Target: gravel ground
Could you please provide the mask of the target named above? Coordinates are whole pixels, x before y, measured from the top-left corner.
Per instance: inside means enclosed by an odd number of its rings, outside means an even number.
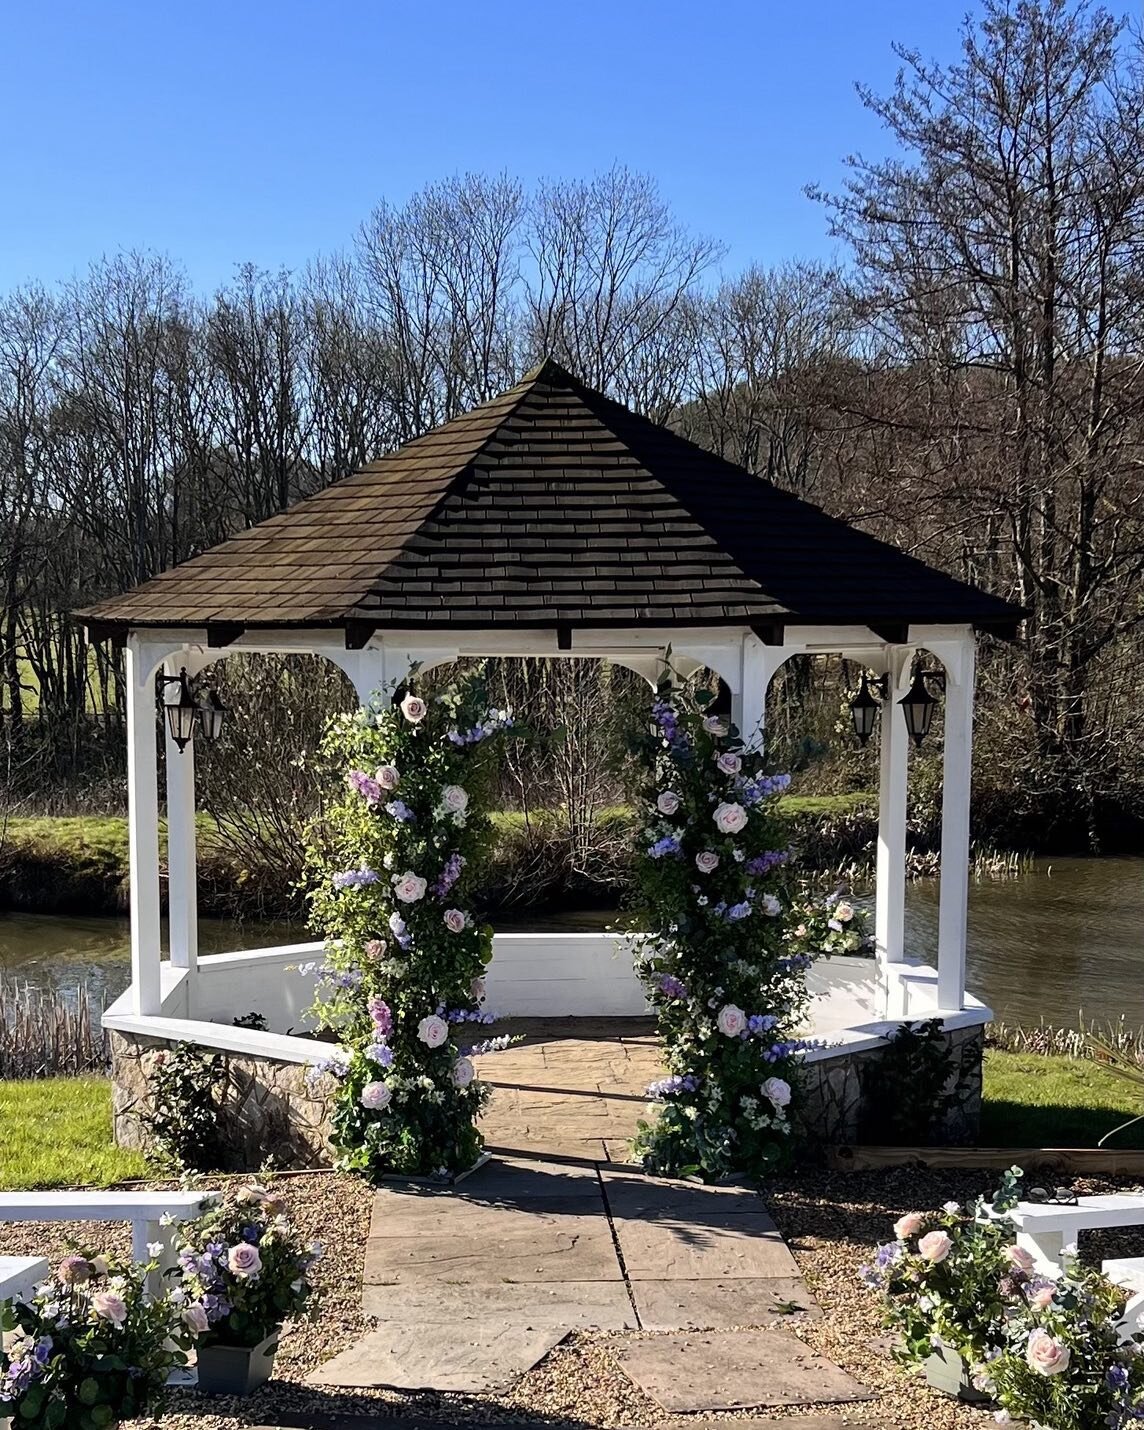
[[[431,1394],[413,1395],[374,1391],[347,1394],[303,1385],[304,1378],[317,1364],[350,1345],[371,1327],[359,1310],[362,1264],[370,1207],[370,1191],[356,1179],[332,1173],[283,1176],[279,1181],[306,1236],[321,1240],[326,1252],[317,1269],[319,1309],[316,1321],[289,1326],[282,1340],[273,1383],[247,1400],[207,1400],[184,1392],[172,1397],[163,1426],[202,1430],[275,1424],[280,1416],[418,1415],[445,1421],[546,1422],[556,1426],[655,1426],[680,1420],[666,1415],[631,1384],[618,1366],[614,1351],[635,1334],[574,1334],[506,1393],[482,1398]],[[992,1186],[992,1174],[881,1171],[872,1173],[807,1173],[771,1184],[770,1207],[825,1315],[819,1322],[776,1322],[851,1372],[880,1398],[845,1410],[848,1425],[960,1430],[992,1424],[992,1417],[936,1395],[894,1365],[889,1356],[875,1301],[861,1286],[856,1272],[874,1243],[889,1236],[890,1223],[905,1210],[933,1208],[952,1198],[965,1201]],[[127,1231],[106,1226],[16,1224],[4,1229],[0,1244],[5,1252],[59,1257],[71,1243],[127,1251]],[[1095,1257],[1144,1254],[1144,1229],[1096,1239],[1082,1250]],[[828,1407],[755,1413],[758,1423],[827,1414]],[[1076,1183],[1077,1191],[1128,1190],[1132,1183]]]

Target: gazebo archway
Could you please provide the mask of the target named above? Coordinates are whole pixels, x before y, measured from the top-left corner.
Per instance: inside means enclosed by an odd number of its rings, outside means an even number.
[[[836,1055],[866,1050],[903,1018],[940,1017],[950,1031],[980,1027],[990,1014],[964,990],[974,663],[977,632],[1012,635],[1021,611],[919,562],[637,416],[546,362],[508,392],[262,524],[127,593],[79,613],[93,635],[124,640],[128,683],[132,985],[104,1021],[121,1036],[195,1039],[239,1054],[303,1063],[315,1057],[309,1040],[223,1027],[199,1017],[206,962],[194,959],[194,758],[167,741],[171,958],[160,957],[156,678],[158,669],[199,671],[222,651],[307,652],[324,656],[345,671],[361,699],[400,680],[411,670],[473,655],[609,658],[654,681],[670,647],[674,664],[713,668],[731,692],[732,715],[748,741],[763,738],[767,686],[783,662],[796,654],[835,653],[889,677],[881,723],[876,923],[880,1005],[839,1033]],[[904,936],[907,732],[898,700],[917,650],[930,651],[946,670],[939,950],[936,970],[910,959]],[[231,958],[228,974],[283,965],[293,948]]]

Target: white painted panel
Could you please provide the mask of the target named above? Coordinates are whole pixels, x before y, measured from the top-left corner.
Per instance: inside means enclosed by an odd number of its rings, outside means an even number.
[[[494,939],[493,958],[487,972],[487,1008],[501,1017],[584,1016],[641,1016],[649,1010],[643,988],[634,971],[632,949],[628,939],[605,933],[560,934],[542,933],[497,934]]]

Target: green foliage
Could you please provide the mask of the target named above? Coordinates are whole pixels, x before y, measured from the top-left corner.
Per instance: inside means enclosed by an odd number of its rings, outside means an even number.
[[[637,837],[636,873],[638,906],[632,926],[648,933],[640,952],[644,980],[657,1014],[670,1076],[650,1090],[663,1104],[656,1120],[642,1124],[635,1148],[650,1171],[671,1175],[697,1173],[711,1179],[735,1172],[760,1175],[786,1158],[792,1130],[787,1112],[800,1042],[790,1036],[805,1005],[805,957],[784,942],[784,905],[777,892],[786,853],[779,844],[781,829],[769,810],[787,778],[764,774],[762,752],[748,748],[725,718],[706,713],[712,697],[707,690],[674,689],[664,681],[653,702],[648,730],[633,742],[643,781],[638,797],[643,821]]]
[[[5,1332],[0,1353],[0,1408],[20,1430],[107,1430],[121,1421],[156,1412],[162,1404],[168,1371],[185,1363],[191,1333],[175,1302],[167,1294],[153,1300],[144,1294],[143,1276],[154,1266],[110,1265],[105,1257],[85,1253],[66,1257],[46,1287],[29,1301],[0,1302],[0,1331]]]
[[[82,1186],[108,1186],[122,1179],[144,1176],[148,1168],[141,1153],[119,1148],[113,1142],[110,1082],[102,1077],[62,1077],[30,1080],[0,1080],[0,1189],[11,1190]]]
[[[788,942],[792,950],[814,957],[825,955],[873,957],[875,951],[869,911],[854,904],[842,886],[825,896],[818,895],[805,881],[793,897],[788,916]]]
[[[863,1140],[898,1145],[924,1142],[938,1131],[948,1111],[956,1102],[955,1094],[945,1091],[957,1067],[940,1018],[913,1024],[903,1023],[890,1038],[878,1057],[862,1064],[861,1074],[868,1121],[862,1132]]]
[[[321,1252],[317,1244],[306,1246],[290,1220],[284,1198],[262,1186],[246,1186],[226,1198],[195,1221],[181,1225],[179,1237],[179,1285],[185,1318],[199,1330],[199,1343],[252,1347],[285,1322],[312,1308],[309,1272]]]
[[[484,969],[492,957],[492,930],[473,917],[473,888],[493,836],[487,807],[496,738],[513,723],[506,712],[489,710],[482,677],[472,673],[427,702],[409,685],[401,702],[378,695],[366,709],[334,721],[323,745],[323,757],[342,776],[344,793],[310,834],[308,862],[314,925],[328,938],[315,1011],[322,1027],[337,1034],[343,1055],[330,1058],[326,1071],[340,1082],[332,1128],[344,1166],[374,1176],[389,1172],[420,1175],[452,1174],[471,1166],[482,1146],[474,1123],[487,1094],[455,1032],[461,1027],[492,1021],[482,1010]]]
[[[215,1171],[225,1163],[225,1149],[222,1142],[218,1092],[226,1076],[222,1055],[190,1043],[178,1043],[169,1049],[162,1049],[147,1056],[146,1067],[150,1109],[140,1114],[140,1120],[149,1134],[158,1159],[180,1171]]]
[[[937,1342],[953,1348],[971,1368],[976,1386],[997,1399],[1007,1415],[1058,1430],[1121,1429],[1144,1418],[1144,1360],[1135,1337],[1121,1338],[1121,1324],[1127,1293],[1096,1272],[1069,1262],[1059,1277],[1048,1278],[1037,1271],[1031,1254],[1016,1244],[1016,1229],[1011,1214],[1018,1200],[1019,1167],[1006,1174],[995,1197],[966,1208],[949,1202],[940,1213],[908,1213],[894,1225],[895,1240],[879,1247],[873,1263],[863,1269],[863,1279],[883,1295],[886,1324],[899,1335],[896,1354],[906,1362],[923,1363]]]

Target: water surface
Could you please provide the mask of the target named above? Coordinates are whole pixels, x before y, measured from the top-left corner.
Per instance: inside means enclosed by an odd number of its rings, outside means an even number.
[[[1042,1020],[1076,1027],[1079,1016],[1100,1021],[1124,1018],[1132,1027],[1144,1026],[1144,858],[1044,860],[1020,878],[971,882],[969,903],[968,985],[1004,1019],[1031,1023]],[[96,1003],[110,1002],[126,986],[130,972],[127,920],[0,913],[0,972],[43,986],[54,984],[71,991],[85,985]],[[269,946],[304,939],[307,933],[298,925],[202,920],[199,945],[204,953]],[[911,883],[907,893],[906,927],[908,951],[932,961],[937,951],[937,881]],[[496,920],[500,929],[571,930],[604,928],[612,916],[601,910],[575,910],[553,915],[516,914]]]

